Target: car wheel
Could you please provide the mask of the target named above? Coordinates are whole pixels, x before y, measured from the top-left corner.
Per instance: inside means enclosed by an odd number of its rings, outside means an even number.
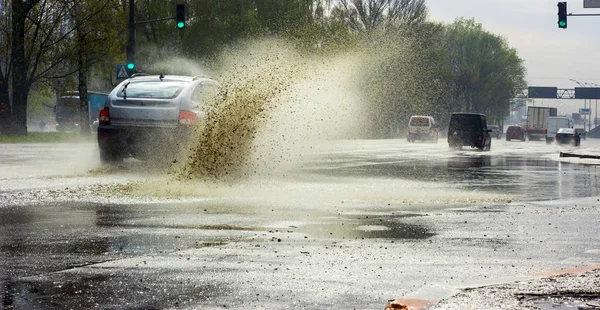
[[[122,153],[113,150],[109,150],[102,148],[100,148],[100,160],[102,164],[109,164],[118,163],[122,161],[124,157]]]

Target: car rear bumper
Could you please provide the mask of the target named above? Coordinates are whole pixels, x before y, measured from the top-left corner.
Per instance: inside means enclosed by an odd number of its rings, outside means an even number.
[[[476,137],[456,137],[452,135],[449,135],[447,140],[449,145],[452,146],[468,146],[477,148],[481,149],[485,147],[487,141],[490,139],[490,144],[491,142],[491,137],[486,139],[486,137],[485,136],[480,139]]]
[[[97,138],[99,147],[104,150],[116,151],[123,154],[132,153],[134,156],[139,155],[147,156],[156,154],[166,150],[172,150],[175,148],[183,148],[188,141],[193,131],[193,127],[178,127],[164,128],[142,127],[121,127],[101,125],[97,131]]]

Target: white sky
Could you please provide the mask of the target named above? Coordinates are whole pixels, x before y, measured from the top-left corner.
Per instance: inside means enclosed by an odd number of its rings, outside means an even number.
[[[476,22],[481,23],[486,30],[505,37],[525,62],[527,73],[527,81],[530,86],[555,86],[559,88],[570,88],[579,87],[571,78],[582,83],[600,84],[600,16],[568,16],[568,29],[559,29],[557,23],[557,0],[427,0],[431,20],[450,23],[459,17],[474,18]],[[569,0],[567,13],[582,14],[600,14],[600,9],[583,8],[583,0]]]

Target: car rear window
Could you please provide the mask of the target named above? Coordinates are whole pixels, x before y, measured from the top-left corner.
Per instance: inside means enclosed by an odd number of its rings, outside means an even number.
[[[574,134],[575,132],[575,130],[568,128],[560,128],[557,133]]]
[[[466,130],[468,131],[482,129],[481,123],[482,124],[484,119],[480,115],[474,114],[453,114],[450,121],[449,128],[451,131],[460,130]]]
[[[125,95],[129,98],[145,98],[168,99],[176,98],[182,90],[189,82],[177,81],[140,81],[138,82],[131,82],[128,84],[123,85],[116,95],[119,97],[124,97]]]
[[[411,117],[410,125],[413,126],[421,126],[428,127],[429,125],[429,119],[425,117],[413,117],[412,119]]]

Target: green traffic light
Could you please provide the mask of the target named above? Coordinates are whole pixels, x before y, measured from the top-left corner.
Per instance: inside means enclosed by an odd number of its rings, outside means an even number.
[[[128,62],[127,67],[129,70],[133,70],[135,66],[134,63],[129,63]]]
[[[177,28],[182,29],[184,28],[185,24],[184,22],[178,22],[177,24]]]
[[[564,21],[560,21],[559,24],[560,27],[565,27],[566,26],[566,22]]]

